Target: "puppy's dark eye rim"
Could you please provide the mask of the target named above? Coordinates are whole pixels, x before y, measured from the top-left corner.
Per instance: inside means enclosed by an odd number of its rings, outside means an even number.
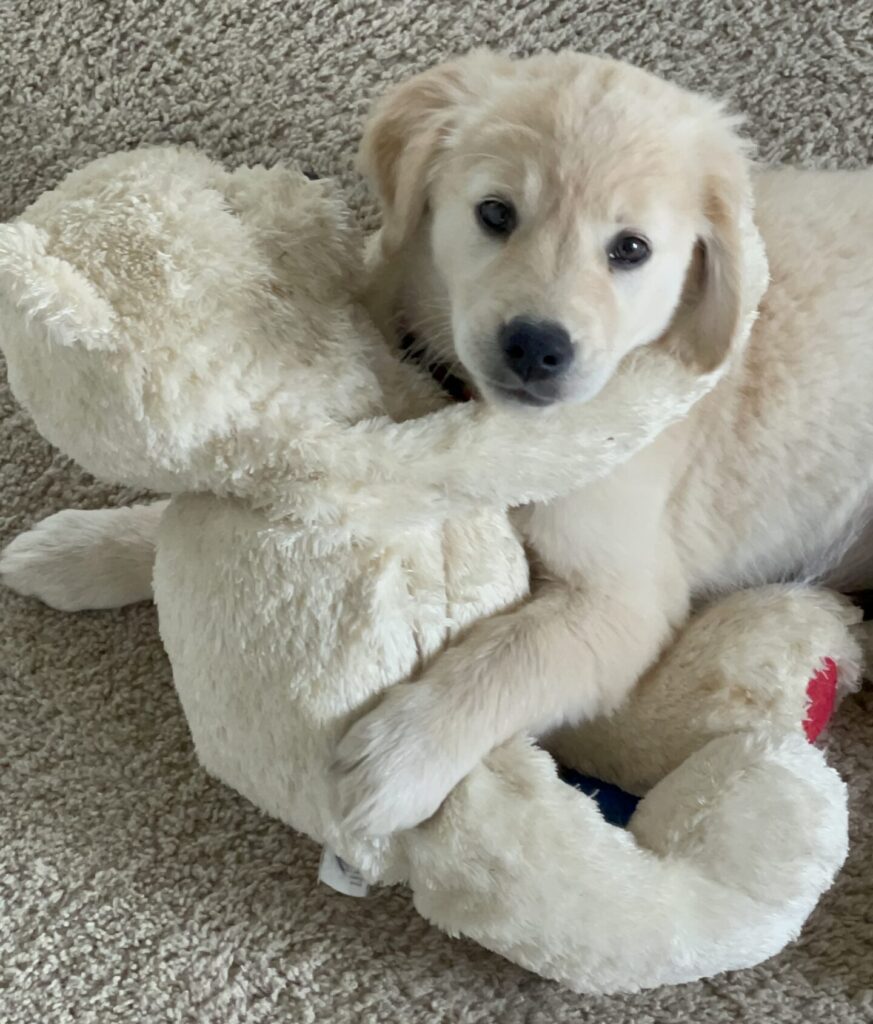
[[[515,208],[511,202],[496,196],[487,196],[476,204],[475,211],[476,217],[480,225],[491,234],[504,236],[510,234],[515,228],[517,224],[517,214]]]
[[[611,265],[621,268],[631,268],[639,265],[647,260],[651,254],[651,242],[639,231],[628,230],[621,232],[613,239],[608,248],[607,253]]]

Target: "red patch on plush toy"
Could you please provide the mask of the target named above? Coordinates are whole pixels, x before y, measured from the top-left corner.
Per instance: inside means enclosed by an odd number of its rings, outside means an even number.
[[[806,717],[803,724],[807,739],[812,743],[816,740],[828,722],[835,707],[838,678],[838,667],[832,658],[825,658],[821,669],[816,672],[810,680],[807,687],[808,704]]]

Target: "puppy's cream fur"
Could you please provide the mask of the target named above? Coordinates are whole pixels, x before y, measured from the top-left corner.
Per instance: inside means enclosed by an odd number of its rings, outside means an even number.
[[[768,248],[772,279],[749,344],[711,394],[627,464],[572,496],[525,509],[518,518],[538,572],[533,598],[517,610],[482,622],[432,665],[414,686],[400,686],[347,734],[339,749],[345,799],[364,827],[392,828],[392,808],[403,808],[404,822],[426,815],[490,748],[522,729],[541,732],[616,707],[686,618],[694,597],[769,579],[852,570],[843,582],[865,582],[863,531],[870,499],[873,374],[873,263],[858,241],[873,232],[873,174],[751,170],[732,122],[717,105],[623,64],[569,53],[518,61],[480,52],[419,76],[393,90],[376,109],[365,134],[361,158],[382,199],[385,226],[374,244],[370,302],[386,330],[401,319],[446,358],[460,362],[486,400],[500,401],[497,325],[520,313],[557,319],[569,329],[577,354],[561,398],[570,403],[594,396],[630,349],[656,343],[705,372],[723,361],[741,313],[745,282],[738,249],[741,225],[752,209]],[[610,236],[625,226],[643,230],[654,243],[651,262],[627,274],[610,274],[603,255]],[[472,217],[474,202],[494,192],[514,199],[522,227],[504,244],[484,237]]]
[[[836,572],[842,560],[864,582],[863,552],[851,541],[869,514],[873,428],[873,261],[859,240],[873,232],[873,173],[752,172],[732,120],[714,103],[617,62],[571,54],[540,56],[520,62],[481,52],[400,85],[378,105],[365,133],[362,160],[384,203],[384,227],[378,245],[383,313],[402,310],[407,323],[466,369],[486,400],[500,400],[492,384],[500,372],[497,326],[518,314],[557,320],[568,328],[577,351],[563,399],[580,402],[598,391],[627,350],[657,342],[706,370],[721,361],[742,306],[743,272],[737,239],[744,212],[752,208],[768,249],[772,278],[749,343],[708,398],[623,467],[577,494],[523,510],[518,520],[540,570],[534,599],[518,610],[483,622],[435,663],[413,689],[395,693],[345,737],[340,753],[353,768],[348,785],[358,799],[389,806],[396,786],[417,786],[432,806],[434,786],[450,787],[495,744],[524,728],[542,732],[616,707],[684,621],[694,597],[769,579]],[[621,228],[641,229],[653,243],[652,260],[634,271],[611,273],[605,255],[609,240]],[[474,204],[489,194],[513,200],[520,227],[505,242],[485,236],[473,217]],[[420,750],[442,750],[438,763],[421,761]],[[399,762],[405,770],[382,773],[379,765]]]

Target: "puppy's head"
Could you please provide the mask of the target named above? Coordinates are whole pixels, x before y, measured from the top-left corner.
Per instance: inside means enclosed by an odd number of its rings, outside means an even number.
[[[714,369],[727,355],[742,318],[743,266],[739,225],[750,203],[747,164],[732,122],[715,103],[619,62],[569,53],[514,60],[484,51],[423,73],[394,89],[378,104],[366,128],[360,163],[375,185],[383,205],[382,253],[403,262],[406,250],[426,248],[430,281],[416,283],[414,293],[425,296],[425,320],[443,301],[456,354],[486,399],[535,405],[584,400],[598,393],[626,352],[661,339],[704,370]]]

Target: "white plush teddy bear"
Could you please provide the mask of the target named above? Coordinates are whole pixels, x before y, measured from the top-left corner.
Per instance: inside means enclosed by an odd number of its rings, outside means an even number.
[[[830,656],[851,682],[856,651],[846,629],[853,613],[828,594],[778,589],[716,607],[692,624],[624,711],[611,721],[554,738],[565,762],[647,794],[625,831],[606,822],[594,801],[559,779],[552,757],[521,736],[497,749],[455,789],[430,821],[379,840],[355,834],[338,811],[329,767],[339,738],[388,688],[413,677],[471,622],[526,599],[529,569],[506,509],[577,487],[628,458],[717,382],[718,371],[702,377],[656,346],[631,357],[601,395],[586,405],[522,413],[471,403],[450,406],[434,383],[392,357],[361,303],[363,269],[352,221],[333,187],[281,168],[225,171],[196,152],[163,149],[116,155],[80,169],[0,231],[0,338],[14,391],[48,439],[103,479],[144,486],[173,495],[160,523],[153,583],[161,631],[199,758],[205,768],[260,806],[329,848],[371,882],[408,882],[420,912],[454,935],[462,932],[519,963],[582,991],[616,991],[686,980],[758,962],[793,938],[846,855],[846,803],[843,785],[803,735],[808,677]],[[757,234],[747,226],[750,305],[734,345],[742,345],[767,273]],[[7,580],[26,551],[20,543],[5,555]],[[764,651],[780,654],[746,675]]]

